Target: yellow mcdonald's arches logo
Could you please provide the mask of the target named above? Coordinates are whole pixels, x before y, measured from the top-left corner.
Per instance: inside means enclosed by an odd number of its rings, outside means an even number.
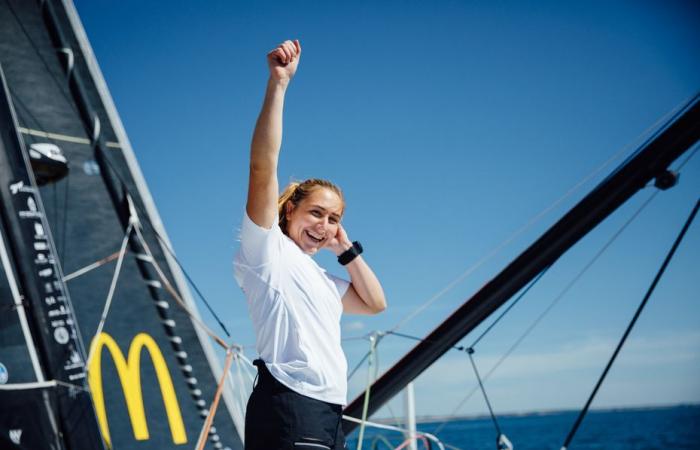
[[[89,364],[88,371],[88,379],[92,394],[98,420],[103,437],[111,449],[111,438],[107,418],[104,399],[101,364],[102,348],[106,346],[111,355],[117,370],[125,398],[135,440],[146,440],[150,438],[145,416],[141,383],[140,365],[141,351],[144,347],[149,351],[156,373],[159,384],[171,432],[172,439],[175,444],[183,444],[187,442],[187,438],[181,413],[170,374],[163,355],[155,341],[151,336],[145,333],[139,333],[133,339],[128,350],[128,359],[124,359],[124,355],[116,342],[109,334],[103,332],[93,340],[92,359]]]

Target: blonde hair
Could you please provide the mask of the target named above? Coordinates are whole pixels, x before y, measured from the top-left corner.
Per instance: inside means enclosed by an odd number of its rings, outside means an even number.
[[[342,209],[344,211],[345,203],[344,198],[341,190],[338,186],[331,182],[323,179],[312,178],[299,182],[290,182],[278,198],[278,209],[279,225],[282,231],[286,234],[288,225],[286,215],[288,204],[290,201],[294,208],[314,191],[320,188],[326,188],[337,194],[341,201]]]

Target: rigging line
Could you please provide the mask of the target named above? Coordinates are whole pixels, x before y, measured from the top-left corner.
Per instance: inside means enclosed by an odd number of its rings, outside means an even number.
[[[544,216],[549,213],[600,172],[633,147],[637,148],[633,154],[637,154],[641,146],[651,138],[641,141],[643,137],[648,135],[653,131],[659,128],[662,122],[668,122],[667,118],[677,116],[690,102],[686,101],[677,106],[658,119],[641,133],[598,167],[582,179],[551,205],[534,216],[505,240],[493,249],[445,287],[430,298],[421,306],[401,320],[391,330],[396,330],[419,314],[470,275],[518,237],[529,229]]]
[[[182,271],[188,281],[214,318],[227,336],[232,337],[226,327],[215,312],[211,306],[192,279],[188,273],[184,268],[177,257],[175,256],[174,252],[150,223],[150,221],[148,222],[157,238],[166,249],[171,256],[175,261]]]
[[[350,373],[347,378],[349,381],[352,377],[359,369],[371,354],[371,351],[368,351],[354,368]]]
[[[485,376],[483,380],[488,380],[497,369],[520,345],[525,339],[547,315],[564,297],[605,252],[617,239],[623,232],[641,213],[650,204],[660,191],[656,190],[649,197],[633,214],[613,235],[590,260],[562,290],[519,337],[494,365]],[[463,398],[457,406],[448,417],[455,416],[458,410],[480,389],[476,385],[469,394]],[[441,425],[436,428],[434,432],[438,434],[449,421],[444,421]]]
[[[159,234],[151,222],[149,215],[145,213],[135,201],[134,206],[143,216],[147,218],[146,222],[159,240],[173,257],[183,272],[203,301],[211,313],[222,328],[229,338],[230,334],[222,322],[194,283],[172,251]],[[110,159],[105,153],[105,159],[122,184],[123,189],[130,194],[128,186],[123,178]],[[225,341],[222,340],[205,325],[200,320],[200,324],[211,337],[221,345],[226,347]],[[35,121],[39,129],[43,131],[41,124],[31,113],[27,107],[19,99],[15,94],[15,100],[19,101],[32,119]],[[194,317],[182,299],[177,296],[178,303],[187,311],[190,317]],[[146,248],[149,248],[140,234],[140,231],[137,226],[136,230]],[[160,269],[151,253],[150,255],[153,259],[153,264],[160,273]],[[172,289],[167,279],[164,283]],[[64,213],[64,220],[66,220],[66,216]]]
[[[175,291],[165,277],[151,254],[153,264],[167,288],[171,291],[171,295],[173,295],[181,306],[185,309],[194,322],[198,322],[209,335],[218,343],[226,348],[226,343],[205,325],[194,316],[180,297],[175,295]],[[229,338],[230,334],[201,293],[196,287],[193,282],[186,273],[178,260],[178,264],[186,275],[204,301],[210,311]],[[105,153],[105,159],[120,180],[124,189],[128,192],[127,185],[119,172],[112,163],[108,156]],[[150,221],[150,218],[147,214],[143,216],[148,218],[147,222],[152,230],[162,242],[162,239]],[[24,105],[23,106],[41,129],[43,128],[39,122]],[[140,231],[137,226],[136,230],[143,243],[145,248],[149,248],[141,235],[140,237]],[[134,203],[135,207],[143,213],[138,204]],[[172,250],[166,245],[165,246],[172,255]],[[64,219],[67,217],[64,214]]]
[[[203,295],[176,256],[174,252],[160,235],[152,223],[148,212],[143,210],[138,202],[134,201],[133,204],[140,217],[144,217],[146,223],[162,245],[172,257],[206,306],[209,311],[228,337],[231,336],[219,317],[215,312],[208,301]],[[123,190],[133,199],[139,197],[134,197],[129,189],[128,185],[120,172],[115,166],[106,152],[103,152],[104,159],[120,182]]]
[[[66,282],[78,277],[101,266],[110,262],[119,257],[121,251],[118,251],[89,265],[75,271],[63,277],[63,281]],[[128,248],[124,251],[128,252]]]
[[[482,333],[469,347],[473,349],[476,345],[486,334],[490,332],[499,321],[521,300],[527,293],[543,276],[547,272],[551,266],[548,266],[536,276],[521,293]]]
[[[109,290],[103,311],[91,344],[89,352],[87,356],[85,365],[88,369],[90,366],[91,360],[95,350],[95,346],[102,332],[112,301],[119,275],[121,271],[122,265],[126,252],[126,248],[132,231],[134,227],[133,222],[130,222],[128,226],[121,244],[117,263],[115,271],[113,275]]]
[[[176,302],[190,318],[195,323],[201,327],[213,340],[223,348],[228,349],[229,345],[215,333],[190,310],[188,306],[173,287],[163,272],[153,255],[147,243],[142,234],[139,226],[135,226],[136,235],[150,259],[150,261],[157,273],[163,285],[166,289],[176,301]]]
[[[33,49],[36,55],[40,59],[46,70],[58,88],[61,94],[73,110],[75,114],[79,116],[79,114],[73,102],[73,101],[65,90],[63,85],[56,77],[54,73],[50,68],[47,62],[34,41],[15,12],[9,0],[5,0],[9,10]]]
[[[502,434],[498,421],[493,411],[493,409],[485,389],[480,375],[478,371],[477,367],[473,358],[474,349],[470,347],[467,351],[468,356],[479,384],[480,389],[483,395],[485,401],[487,405],[490,415],[496,429],[499,438]]]
[[[452,346],[453,349],[460,351],[467,351],[471,348],[475,347],[478,342],[511,310],[543,276],[551,266],[548,266],[533,279],[513,302],[503,311],[471,345],[470,347],[459,345]],[[431,342],[430,340],[393,331],[387,331],[386,334],[390,334],[405,338],[423,342]]]
[[[700,199],[698,199],[683,227],[665,258],[640,304],[617,346],[578,417],[561,448],[566,450],[571,442],[606,376],[624,344],[631,331],[665,271],[686,233],[693,221],[700,207]]]

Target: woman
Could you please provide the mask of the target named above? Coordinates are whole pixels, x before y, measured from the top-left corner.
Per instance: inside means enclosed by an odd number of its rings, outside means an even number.
[[[347,364],[340,343],[340,313],[376,314],[386,308],[383,290],[377,278],[361,256],[362,246],[351,242],[341,223],[345,205],[341,190],[329,181],[314,179],[289,185],[278,199],[277,166],[281,142],[283,107],[285,92],[298,67],[301,51],[299,41],[285,41],[267,55],[270,73],[263,105],[254,133],[251,148],[250,174],[246,213],[241,228],[241,245],[234,263],[236,279],[245,293],[256,334],[258,380],[247,405],[244,446],[248,450],[345,448],[341,420],[342,408],[347,402]],[[318,266],[311,257],[322,248],[333,251],[348,272],[351,282],[334,277]]]

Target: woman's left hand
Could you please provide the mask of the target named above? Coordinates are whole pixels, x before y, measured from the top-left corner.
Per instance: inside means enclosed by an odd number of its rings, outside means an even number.
[[[352,243],[342,225],[338,223],[338,230],[336,234],[332,240],[330,240],[326,246],[329,250],[333,252],[338,256],[347,250],[352,247]]]

